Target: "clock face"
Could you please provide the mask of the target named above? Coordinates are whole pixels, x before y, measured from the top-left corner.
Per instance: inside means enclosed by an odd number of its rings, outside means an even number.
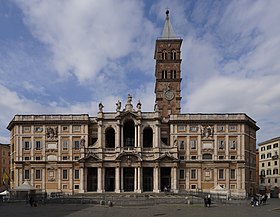
[[[171,90],[166,90],[164,93],[165,98],[170,101],[171,100],[175,97],[173,96],[175,96],[173,91]]]

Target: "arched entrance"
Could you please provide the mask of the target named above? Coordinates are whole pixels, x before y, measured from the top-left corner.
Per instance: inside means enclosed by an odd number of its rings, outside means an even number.
[[[130,147],[134,147],[135,141],[135,125],[133,120],[128,120],[124,123],[123,132],[124,138],[123,142],[124,142],[123,146],[128,148]]]

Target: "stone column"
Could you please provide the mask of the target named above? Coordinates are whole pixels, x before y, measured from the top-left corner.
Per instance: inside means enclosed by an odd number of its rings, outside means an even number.
[[[46,176],[45,172],[46,174],[46,169],[44,168],[43,167],[41,171],[42,173],[42,184],[41,188],[43,192],[46,192],[46,185],[45,187],[46,183]]]
[[[141,147],[141,124],[139,124],[138,127],[138,147]]]
[[[74,183],[73,185],[74,180],[72,179],[74,179],[73,174],[73,170],[75,169],[71,168],[69,170],[69,182],[70,180],[69,185],[70,185],[69,188],[72,192],[73,195],[74,191],[74,185],[73,187]]]
[[[161,143],[160,132],[160,128],[158,124],[156,124],[156,133],[154,143],[153,148],[158,148],[159,147]]]
[[[226,159],[229,159],[229,137],[230,136],[226,135],[226,143],[225,148],[226,148],[225,152],[226,156]]]
[[[121,137],[120,131],[121,129],[119,121],[118,121],[116,129],[116,135],[115,133],[116,138],[116,140],[115,138],[116,144],[115,143],[116,147],[116,148],[120,147],[120,135]]]
[[[34,168],[30,168],[30,185],[34,186]]]
[[[124,176],[123,172],[124,174],[123,169],[123,168],[119,168],[121,169],[121,178],[120,176],[121,183],[120,181],[121,185],[121,189],[119,190],[123,191],[124,189],[124,182],[123,184]]]
[[[142,169],[143,168],[139,167],[136,169],[138,170],[138,174],[137,181],[138,181],[137,186],[137,192],[140,193],[142,192],[141,179],[142,175],[141,171],[142,173]]]
[[[158,193],[160,192],[159,187],[159,175],[160,177],[159,172],[159,167],[157,166],[155,167],[154,168],[154,184],[153,188],[154,186],[153,192]]]
[[[138,125],[135,125],[134,129],[135,139],[134,143],[134,147],[137,147],[138,143],[138,129],[137,131]]]
[[[115,191],[116,193],[120,193],[120,167],[118,166],[116,167],[115,168]]]
[[[225,173],[226,183],[226,187],[225,185],[226,189],[230,189],[230,177],[229,172],[230,174],[230,170],[231,169],[227,168],[225,170],[226,175]]]
[[[84,193],[84,169],[82,168],[78,169],[80,170],[80,182],[79,193]]]
[[[178,182],[177,171],[177,167],[174,167],[172,168],[173,172],[172,171],[173,179],[173,191],[174,193],[178,193]]]
[[[241,169],[241,175],[242,173],[241,178],[242,181],[241,182],[241,189],[244,190],[245,190],[245,180],[246,182],[245,177],[245,167],[244,167],[242,168]]]
[[[200,134],[197,138],[197,149],[198,153],[197,151],[198,156],[198,160],[201,160],[202,159],[201,150],[201,136]]]
[[[57,179],[58,187],[58,191],[61,191],[61,168],[57,168]],[[54,172],[55,174],[55,171]]]
[[[215,167],[213,171],[214,175],[213,173],[214,179],[214,186],[215,188],[218,184],[218,169],[216,168]]]
[[[87,192],[87,173],[88,175],[87,167],[84,167],[84,191]]]
[[[190,173],[189,175],[190,171],[190,170],[191,169],[187,168],[186,168],[185,172],[186,170],[185,174],[186,182],[185,181],[186,187],[185,188],[186,190],[190,189],[190,181],[189,183],[190,177]]]
[[[134,169],[134,192],[137,192],[138,186],[137,187],[138,181],[138,171],[136,166]]]
[[[214,135],[214,145],[213,143],[214,147],[213,146],[214,150],[214,160],[217,160],[218,158],[218,146],[217,142],[218,144],[218,139],[217,135]]]
[[[98,193],[102,193],[103,192],[102,189],[102,174],[103,176],[102,172],[102,168],[100,167],[98,167],[97,170],[97,177],[98,181],[97,186],[97,191]]]
[[[241,137],[242,136],[238,135],[237,144],[237,159],[239,160],[241,157]]]
[[[190,145],[190,140],[189,136],[185,137],[187,138],[185,147],[186,149],[186,160],[190,160],[190,147],[189,143]]]
[[[197,169],[198,175],[197,179],[198,181],[198,189],[201,189],[201,181],[202,177],[201,174],[201,168],[199,168]]]

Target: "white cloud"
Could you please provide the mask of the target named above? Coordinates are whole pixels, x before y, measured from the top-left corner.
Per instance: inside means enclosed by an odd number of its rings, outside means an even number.
[[[93,1],[87,0],[81,1],[77,0],[65,1],[31,1],[24,1],[18,0],[17,3],[23,10],[25,17],[25,21],[36,38],[48,45],[53,54],[53,62],[58,72],[62,76],[68,76],[70,72],[75,75],[81,81],[98,78],[102,80],[103,75],[101,74],[102,70],[106,70],[111,61],[116,61],[127,56],[136,50],[144,47],[151,48],[147,44],[143,46],[147,41],[138,41],[144,35],[151,37],[149,22],[142,17],[143,4],[139,1]],[[142,60],[146,60],[146,51],[137,53],[137,57]]]

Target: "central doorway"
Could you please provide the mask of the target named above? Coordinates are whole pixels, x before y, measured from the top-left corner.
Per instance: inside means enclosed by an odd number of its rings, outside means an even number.
[[[124,191],[129,192],[134,191],[134,168],[123,168],[123,172],[124,184],[123,182],[124,186],[122,187],[124,187]]]
[[[171,168],[169,167],[162,167],[160,173],[161,171],[161,191],[167,191],[165,190],[169,191],[171,186]]]
[[[115,168],[105,168],[105,191],[107,191],[111,192],[115,190]]]
[[[91,167],[87,168],[87,190],[88,192],[93,191],[97,191],[97,168],[95,167]]]
[[[153,191],[153,168],[145,167],[147,168],[143,168],[143,190],[144,192],[147,191],[145,192],[149,191]]]

